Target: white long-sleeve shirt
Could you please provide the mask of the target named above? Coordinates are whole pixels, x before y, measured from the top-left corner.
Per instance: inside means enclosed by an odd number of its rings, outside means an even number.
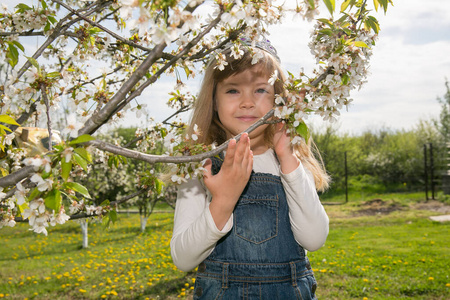
[[[211,195],[200,180],[192,179],[179,186],[174,218],[174,229],[170,245],[171,253],[174,263],[180,270],[189,271],[193,269],[209,256],[214,249],[217,242],[233,228],[233,216],[232,214],[224,228],[220,231],[216,226],[209,209]],[[300,163],[299,167],[288,174],[283,174],[273,149],[270,149],[264,153],[253,157],[253,172],[269,173],[280,177],[285,190],[289,211],[290,221],[295,240],[306,250],[314,251],[322,247],[328,234],[329,226],[329,219],[319,199],[312,174]]]

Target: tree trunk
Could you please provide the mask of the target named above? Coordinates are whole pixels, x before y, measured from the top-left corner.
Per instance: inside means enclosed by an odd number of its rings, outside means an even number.
[[[83,249],[88,248],[88,220],[86,219],[84,219],[80,222],[82,234],[82,247]]]
[[[146,225],[148,220],[148,217],[143,216],[145,215],[140,215],[140,226],[141,232],[145,232]]]

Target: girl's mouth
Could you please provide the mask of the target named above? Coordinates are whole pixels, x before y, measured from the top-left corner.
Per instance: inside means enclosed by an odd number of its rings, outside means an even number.
[[[258,117],[247,115],[243,115],[245,116],[240,116],[236,118],[243,122],[253,122],[258,119],[256,118]]]

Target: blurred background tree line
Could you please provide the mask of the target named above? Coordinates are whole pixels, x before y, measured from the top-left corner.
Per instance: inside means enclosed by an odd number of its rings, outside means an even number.
[[[325,130],[319,131],[313,135],[316,144],[321,153],[325,165],[333,180],[330,190],[322,195],[323,199],[345,193],[345,152],[347,156],[348,192],[379,193],[425,191],[425,175],[428,170],[428,186],[431,186],[431,180],[434,181],[436,188],[441,189],[443,175],[448,173],[448,153],[447,144],[449,140],[450,126],[450,92],[448,80],[446,82],[446,93],[437,99],[441,105],[440,115],[436,118],[428,120],[420,120],[414,128],[407,130],[392,130],[388,128],[379,128],[366,131],[356,137],[346,134],[339,134],[337,128],[329,125]],[[432,148],[434,172],[433,180],[431,179],[430,168],[430,144]],[[425,170],[425,158],[427,162],[427,170]]]

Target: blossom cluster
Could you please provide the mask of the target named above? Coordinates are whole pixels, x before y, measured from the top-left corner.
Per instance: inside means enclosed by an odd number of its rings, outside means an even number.
[[[32,230],[37,233],[42,233],[47,236],[47,229],[46,229],[49,225],[54,226],[57,224],[63,224],[71,218],[66,213],[63,205],[58,212],[52,211],[51,213],[47,210],[45,206],[44,199],[39,198],[29,202],[29,208],[27,208],[23,211],[22,215],[24,219],[28,219]]]
[[[364,28],[352,31],[344,31],[330,20],[319,19],[312,33],[312,40],[309,45],[312,53],[315,57],[319,66],[314,72],[319,79],[320,75],[324,78],[315,83],[304,74],[297,78],[290,73],[285,85],[287,92],[285,96],[277,95],[275,102],[277,106],[274,116],[288,121],[289,130],[301,132],[300,126],[304,125],[303,121],[312,113],[320,115],[324,121],[335,122],[340,114],[340,110],[348,105],[353,101],[350,97],[350,91],[361,87],[365,82],[368,74],[369,60],[372,53],[371,47],[375,42],[377,34]],[[295,144],[300,143],[301,139],[297,135],[291,143]],[[354,20],[350,14],[349,19]]]

